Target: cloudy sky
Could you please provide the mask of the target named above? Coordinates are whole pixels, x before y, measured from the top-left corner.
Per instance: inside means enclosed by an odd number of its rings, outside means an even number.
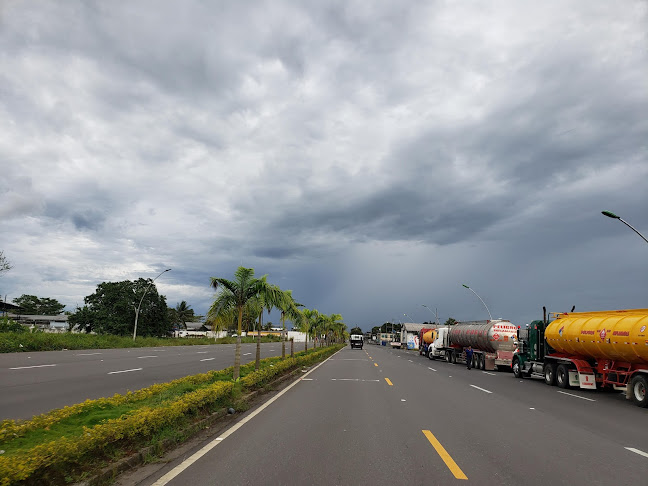
[[[342,314],[347,325],[365,328],[393,320],[422,322],[433,316],[422,304],[438,309],[440,319],[485,319],[487,312],[465,283],[482,297],[493,315],[522,323],[541,317],[543,304],[551,311],[648,308],[648,245],[623,224],[600,214],[611,209],[648,237],[648,9],[645,1],[468,2],[422,1],[29,1],[0,1],[0,195],[1,249],[15,268],[0,277],[0,293],[10,301],[24,293],[55,298],[72,310],[102,282],[154,277],[166,268],[173,268],[155,283],[172,306],[184,299],[199,313],[205,313],[213,299],[210,276],[231,278],[238,265],[248,266],[292,294],[305,307]]]

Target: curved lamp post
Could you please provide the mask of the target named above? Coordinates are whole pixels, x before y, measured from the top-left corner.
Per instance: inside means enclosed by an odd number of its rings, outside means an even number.
[[[414,322],[410,316],[409,317],[406,313],[402,314],[409,319],[411,320],[409,321],[413,323]]]
[[[492,321],[492,317],[488,308],[483,300],[473,289],[468,286],[464,284],[462,284],[462,286],[472,291],[479,299],[482,303],[486,309],[488,313],[490,321],[491,319]]]
[[[602,214],[613,219],[617,219],[626,225],[630,228],[636,233],[645,241],[648,243],[648,239],[641,234],[641,233],[628,223],[619,216],[614,213],[610,211],[602,211]]]
[[[169,268],[160,273],[159,275],[152,280],[146,288],[145,291],[142,296],[136,309],[135,322],[133,336],[133,341],[135,341],[136,337],[138,321],[138,318],[141,306],[144,298],[148,291],[150,287],[162,274],[172,270]]]
[[[439,325],[439,322],[437,308],[435,308],[435,312],[432,312],[432,311],[427,305],[423,304],[421,305],[426,308],[434,315],[436,319],[437,325]]]

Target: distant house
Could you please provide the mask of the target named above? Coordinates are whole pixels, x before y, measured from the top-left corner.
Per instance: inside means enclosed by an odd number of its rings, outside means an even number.
[[[407,347],[409,349],[418,349],[418,337],[419,331],[425,328],[430,326],[426,324],[410,323],[404,323],[401,328],[401,348]]]
[[[34,328],[48,332],[66,332],[68,328],[68,316],[63,314],[51,316],[41,315],[31,315],[8,313],[7,316],[14,321],[22,325],[30,328]]]
[[[5,302],[1,300],[0,301],[0,310],[3,314],[7,314],[7,312],[11,312],[16,313],[20,311],[21,310],[20,306]]]
[[[212,337],[210,332],[203,322],[184,322],[185,329],[181,329],[174,331],[174,337]]]

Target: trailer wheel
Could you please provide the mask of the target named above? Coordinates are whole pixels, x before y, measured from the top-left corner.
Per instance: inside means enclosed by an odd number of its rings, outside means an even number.
[[[520,363],[518,358],[515,358],[513,362],[512,368],[513,372],[515,378],[519,378],[517,379],[523,378],[523,375],[521,371]]]
[[[452,364],[456,364],[457,358],[456,353],[454,352],[452,352],[451,355]]]
[[[638,374],[631,380],[631,392],[632,398],[636,405],[640,407],[648,407],[648,395],[647,391],[648,387],[648,380],[645,375]]]
[[[569,380],[568,367],[563,364],[559,364],[556,370],[556,377],[555,377],[558,387],[565,389],[570,388],[569,384]]]
[[[480,368],[481,370],[485,370],[485,357],[483,354],[480,358]]]
[[[556,365],[553,363],[546,363],[544,366],[544,379],[546,384],[552,386],[556,385]]]

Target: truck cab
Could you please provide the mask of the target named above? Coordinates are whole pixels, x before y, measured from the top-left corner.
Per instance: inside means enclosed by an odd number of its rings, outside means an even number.
[[[350,336],[350,345],[352,349],[357,348],[363,349],[363,343],[364,339],[363,335],[354,334]]]

